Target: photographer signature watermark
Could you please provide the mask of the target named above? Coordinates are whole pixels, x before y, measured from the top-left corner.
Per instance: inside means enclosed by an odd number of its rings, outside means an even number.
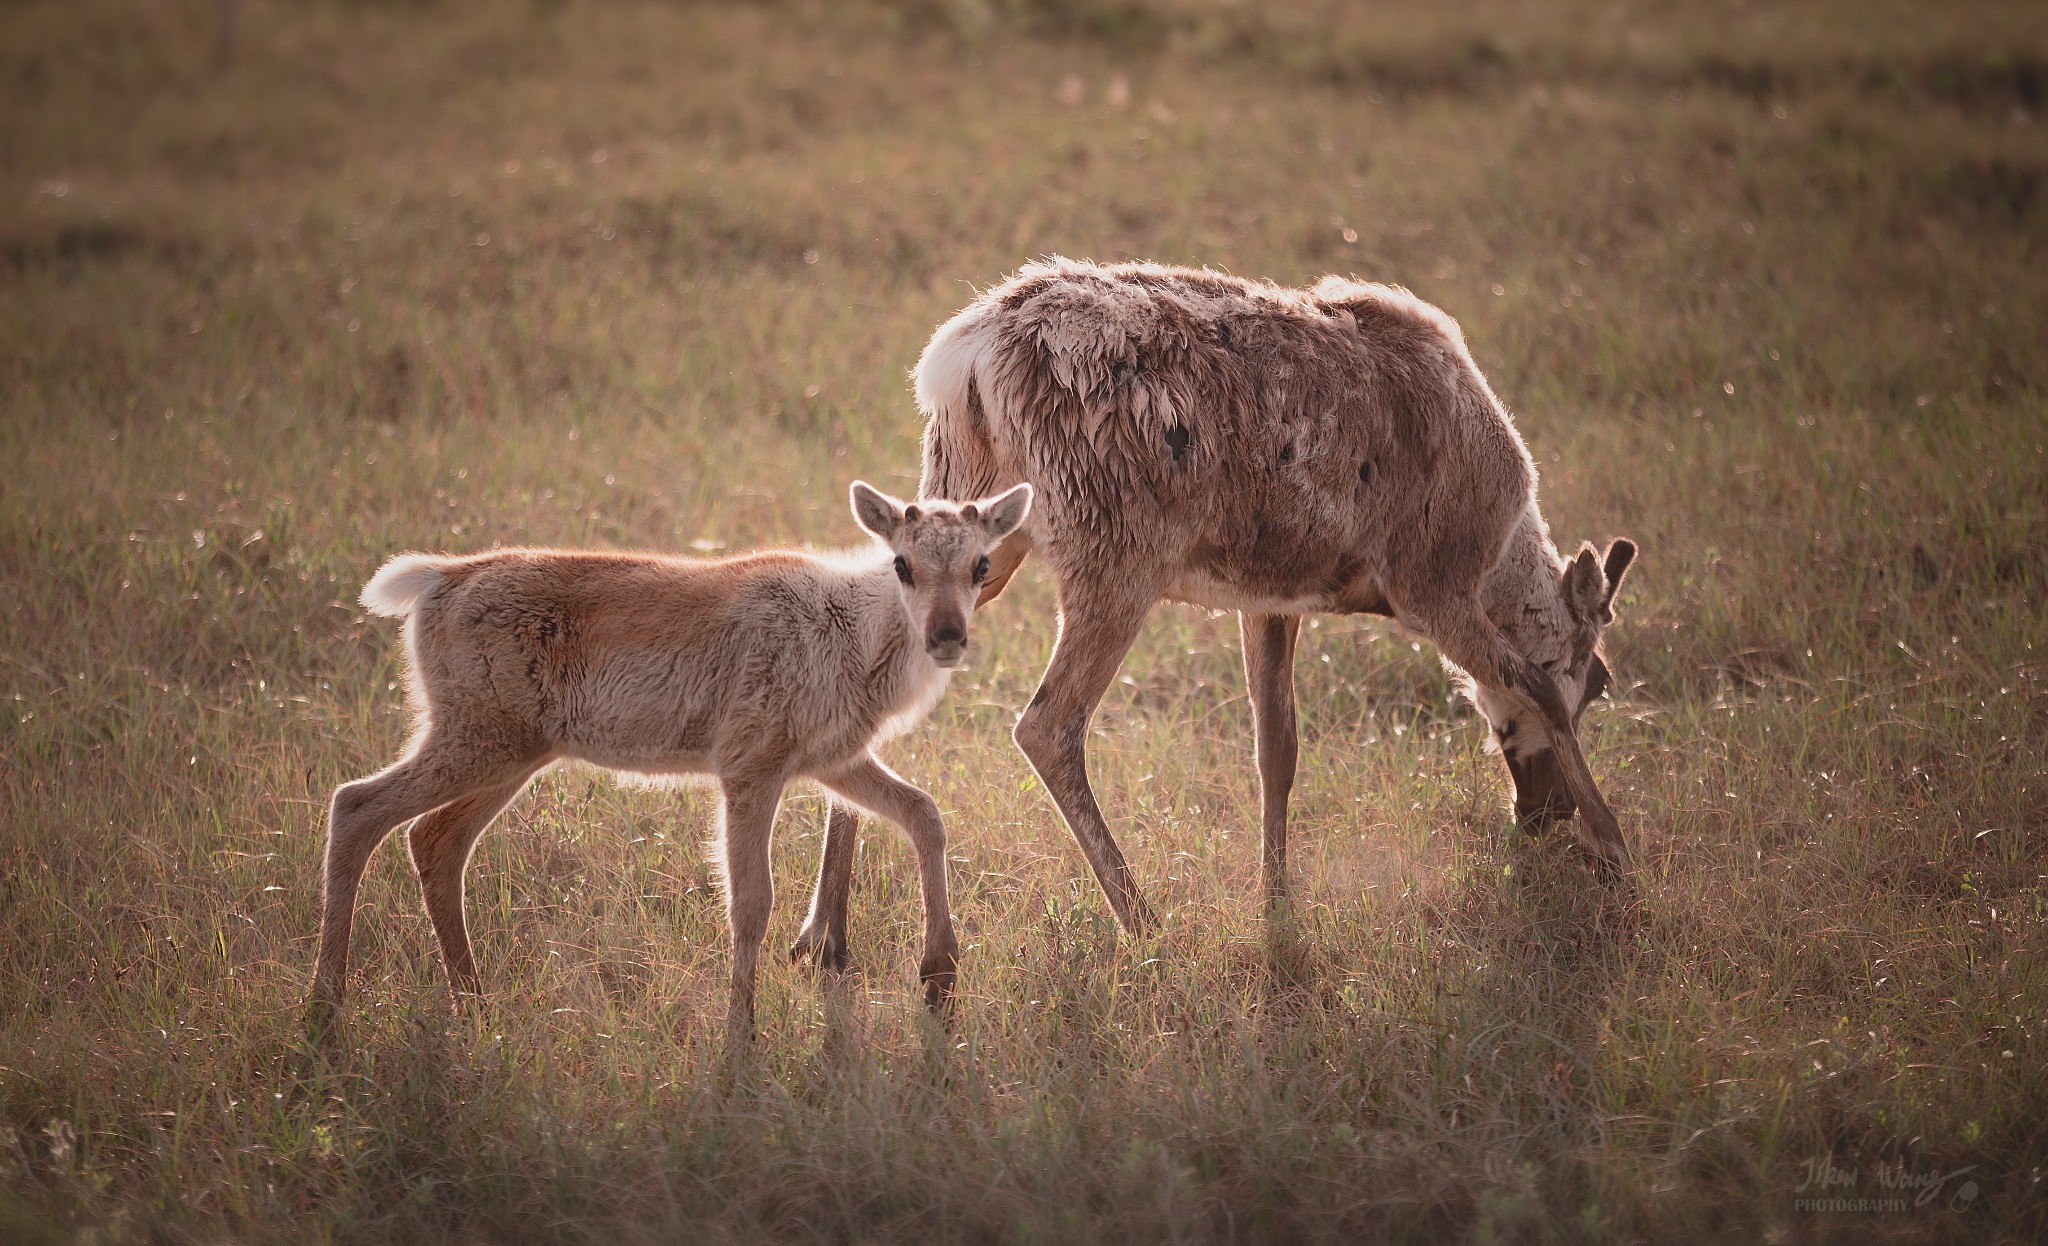
[[[1896,1213],[1930,1210],[1964,1211],[1978,1198],[1980,1186],[1968,1176],[1978,1170],[1975,1165],[1945,1172],[1933,1169],[1914,1169],[1904,1159],[1878,1163],[1867,1168],[1838,1166],[1833,1152],[1804,1159],[1793,1202],[1794,1209],[1801,1212]]]

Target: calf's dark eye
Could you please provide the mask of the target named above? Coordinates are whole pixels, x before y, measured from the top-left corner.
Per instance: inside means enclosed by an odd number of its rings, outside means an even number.
[[[913,582],[912,574],[906,559],[899,554],[894,560],[894,570],[901,583],[909,587]]]
[[[978,584],[982,583],[990,569],[990,559],[984,555],[977,560],[972,575],[973,583]]]

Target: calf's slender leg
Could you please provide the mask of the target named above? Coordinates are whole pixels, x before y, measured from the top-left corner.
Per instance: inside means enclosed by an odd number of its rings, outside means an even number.
[[[779,775],[771,777],[721,777],[720,839],[732,951],[730,1007],[728,1017],[728,1037],[740,1041],[750,1039],[753,1033],[758,959],[773,903],[770,851],[773,825],[784,781]]]
[[[408,831],[408,847],[452,986],[458,994],[482,994],[482,989],[467,931],[464,909],[464,882],[466,869],[475,845],[492,820],[522,791],[534,772],[529,769],[503,785],[477,790],[417,819]]]
[[[1300,616],[1239,614],[1248,688],[1255,715],[1255,755],[1261,786],[1262,874],[1267,902],[1276,907],[1285,901],[1288,806],[1298,760],[1298,735],[1293,666]]]
[[[1114,572],[1061,582],[1061,627],[1048,668],[1036,693],[1015,727],[1014,737],[1055,802],[1125,932],[1140,936],[1157,925],[1102,815],[1086,773],[1086,736],[1091,716],[1136,635],[1156,594],[1149,587],[1131,588],[1129,578]]]
[[[935,802],[926,793],[901,778],[870,754],[846,769],[820,776],[820,781],[839,796],[894,821],[910,839],[918,860],[925,919],[924,942],[919,971],[927,1005],[936,1008],[952,996],[956,981],[959,948],[950,912],[946,868],[946,831]]]
[[[372,852],[396,826],[474,792],[503,786],[509,775],[530,770],[531,761],[497,752],[477,751],[446,742],[438,734],[423,740],[412,754],[378,774],[340,786],[332,798],[325,849],[321,941],[312,994],[315,1003],[333,1006],[343,999],[354,907],[360,881]]]
[[[858,834],[858,818],[854,809],[836,800],[829,802],[827,822],[816,883],[807,920],[789,951],[792,961],[809,957],[814,963],[838,973],[844,971],[848,963],[847,927],[850,886]]]

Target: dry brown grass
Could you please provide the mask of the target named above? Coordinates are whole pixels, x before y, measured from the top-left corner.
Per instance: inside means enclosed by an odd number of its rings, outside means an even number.
[[[209,6],[23,3],[0,18],[0,700],[0,1237],[15,1239],[818,1239],[2024,1239],[2044,1230],[2044,609],[2048,171],[2038,130],[2048,39],[2040,6],[1350,7],[930,0],[895,6],[243,4],[233,64],[214,65]],[[917,427],[903,375],[933,324],[1030,254],[1205,262],[1294,283],[1334,270],[1406,283],[1455,314],[1543,464],[1545,510],[1565,540],[1629,533],[1646,548],[1610,641],[1621,689],[1591,720],[1592,759],[1645,865],[1624,889],[1599,887],[1563,842],[1526,843],[1507,828],[1504,778],[1431,656],[1386,627],[1326,618],[1303,633],[1296,924],[1270,929],[1256,910],[1256,796],[1233,621],[1162,609],[1098,718],[1096,782],[1170,930],[1154,946],[1120,944],[1076,852],[1006,736],[1051,644],[1050,589],[1030,578],[979,621],[986,646],[927,728],[891,750],[953,825],[965,998],[949,1030],[914,1005],[915,874],[889,834],[862,845],[853,921],[864,978],[835,993],[786,968],[766,975],[757,1059],[732,1069],[717,1048],[724,931],[702,851],[706,798],[628,790],[579,771],[549,775],[484,842],[470,912],[494,1003],[454,1018],[401,851],[381,852],[366,886],[348,1054],[323,1058],[301,1042],[325,794],[388,757],[403,737],[391,635],[352,600],[388,552],[521,541],[675,548],[853,540],[845,481],[914,482]],[[1798,1186],[1821,1158],[1858,1179],[1830,1196],[1893,1199],[1879,1172],[1968,1173],[1904,1211],[1813,1213]],[[793,933],[822,823],[811,799],[784,814],[776,938]]]

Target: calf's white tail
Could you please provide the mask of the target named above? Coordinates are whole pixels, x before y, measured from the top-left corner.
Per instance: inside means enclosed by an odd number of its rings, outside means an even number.
[[[412,614],[420,599],[442,581],[444,569],[451,560],[434,555],[408,554],[393,558],[366,584],[360,596],[361,605],[372,613],[383,617],[404,618]]]

